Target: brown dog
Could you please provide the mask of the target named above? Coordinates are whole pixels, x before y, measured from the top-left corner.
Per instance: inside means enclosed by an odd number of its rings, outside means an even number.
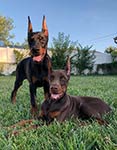
[[[73,117],[78,118],[86,119],[91,118],[95,118],[101,124],[105,123],[106,122],[102,119],[102,115],[111,111],[111,109],[105,102],[98,98],[94,97],[75,96],[67,95],[66,90],[67,92],[67,88],[68,82],[70,78],[70,59],[68,58],[65,70],[53,70],[50,75],[50,91],[51,97],[52,98],[48,99],[42,103],[40,117],[41,118],[46,121],[47,125],[48,124],[56,118],[59,122],[62,122],[69,118]]]

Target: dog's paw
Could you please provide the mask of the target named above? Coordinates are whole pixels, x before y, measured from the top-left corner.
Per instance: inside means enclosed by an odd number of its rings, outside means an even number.
[[[32,117],[35,119],[38,117],[38,110],[37,106],[33,107],[32,107],[30,112],[31,112]]]

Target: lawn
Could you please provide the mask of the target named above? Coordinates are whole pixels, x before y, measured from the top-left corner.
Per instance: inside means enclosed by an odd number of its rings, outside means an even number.
[[[101,98],[110,105],[113,111],[110,115],[104,116],[105,119],[108,120],[109,124],[108,126],[100,126],[96,121],[88,122],[87,121],[87,125],[83,126],[79,123],[84,121],[75,120],[77,121],[70,120],[65,122],[61,124],[55,121],[55,122],[48,126],[44,125],[37,129],[27,131],[23,131],[23,128],[20,129],[22,132],[17,136],[10,135],[11,132],[8,127],[17,122],[23,119],[27,119],[31,118],[30,111],[30,101],[28,83],[26,80],[23,85],[19,90],[17,96],[17,100],[16,105],[11,104],[10,97],[14,82],[15,78],[14,76],[0,76],[0,150],[116,150],[117,148],[117,90],[117,76],[84,76],[80,77],[74,76],[71,77],[68,89],[68,93],[72,95],[83,95],[100,97]],[[42,88],[39,88],[37,96],[37,103],[40,104],[43,100],[43,92]]]

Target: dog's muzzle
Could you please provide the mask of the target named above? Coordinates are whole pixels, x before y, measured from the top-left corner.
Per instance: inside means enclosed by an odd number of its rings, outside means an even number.
[[[58,90],[60,89],[56,86],[52,86],[50,87],[51,99],[53,100],[57,100],[62,98],[64,94],[64,93]]]
[[[32,61],[41,62],[46,54],[46,49],[45,48],[42,48],[38,49],[31,49],[31,55],[33,59],[34,60]]]

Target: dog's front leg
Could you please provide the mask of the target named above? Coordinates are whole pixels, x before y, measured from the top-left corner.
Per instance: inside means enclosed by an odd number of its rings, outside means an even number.
[[[13,104],[16,103],[16,95],[19,88],[21,86],[24,79],[22,78],[18,79],[20,78],[17,78],[14,85],[14,88],[11,94],[11,101]]]
[[[37,113],[38,111],[38,110],[36,102],[36,86],[32,83],[31,82],[29,87],[30,89],[30,96],[31,108],[31,112],[34,117]]]

